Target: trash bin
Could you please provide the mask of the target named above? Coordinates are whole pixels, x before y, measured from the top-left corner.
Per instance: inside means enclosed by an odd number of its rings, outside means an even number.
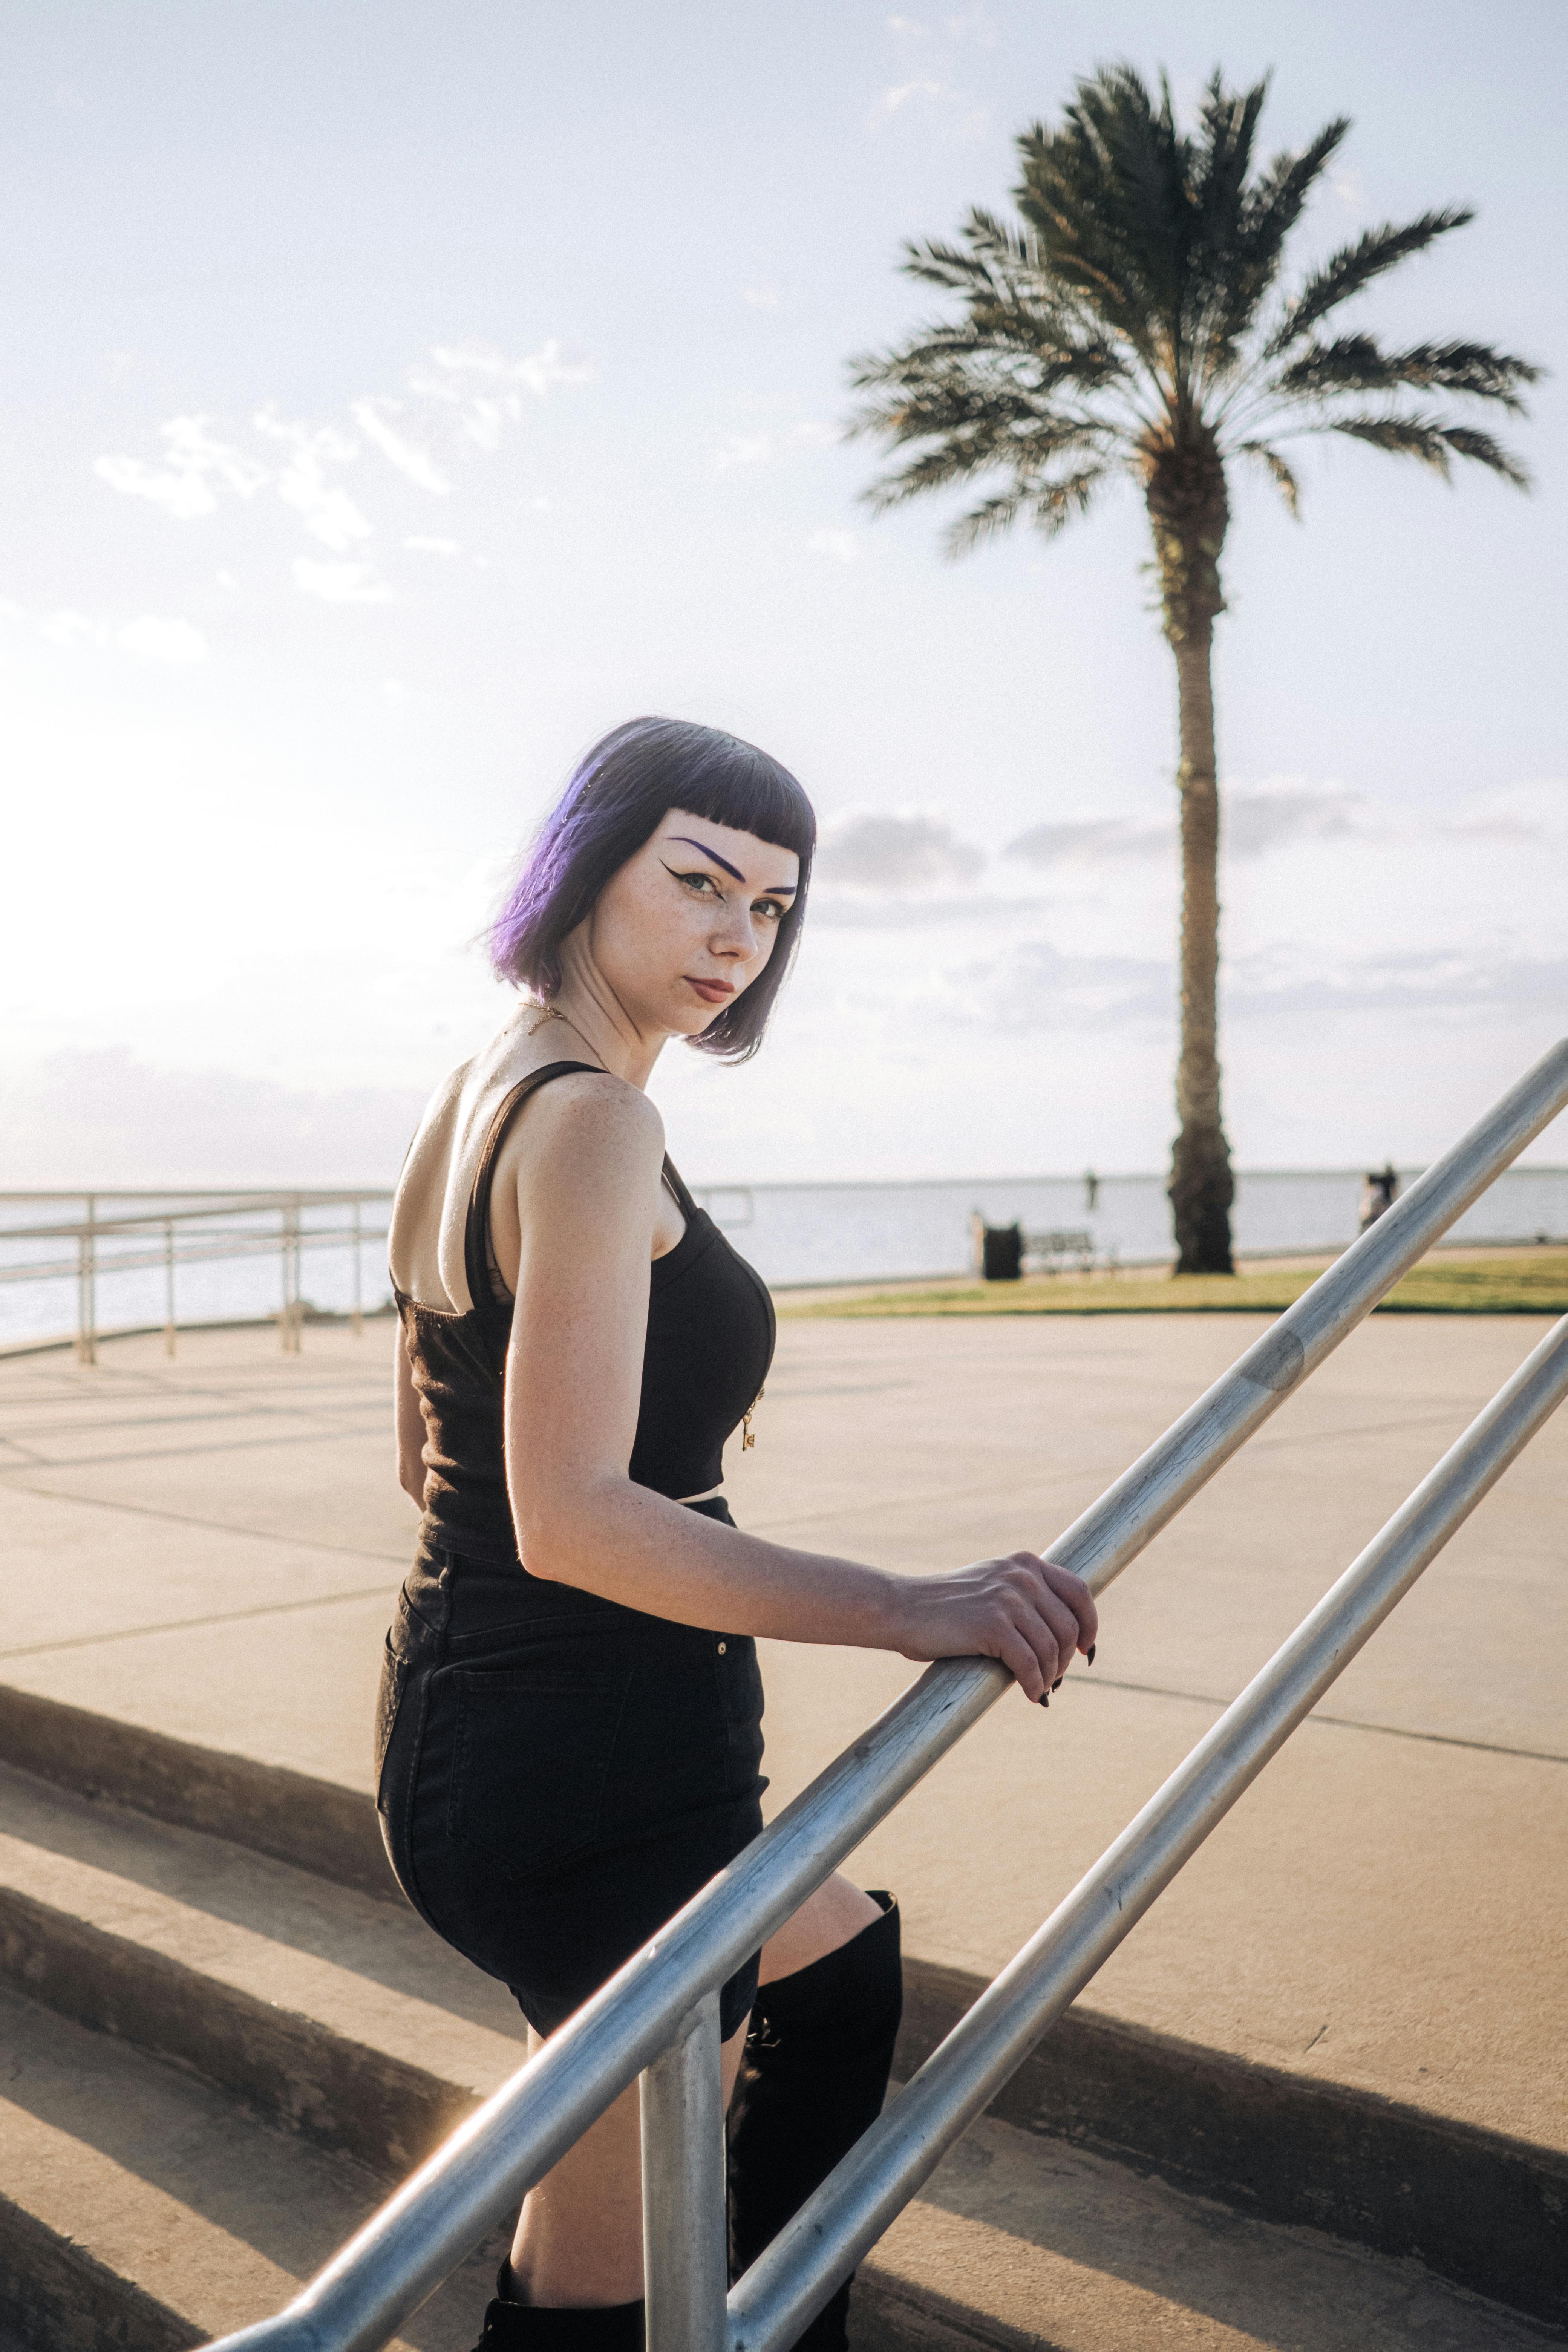
[[[1021,1278],[1024,1250],[1024,1236],[1021,1225],[1016,1222],[1009,1225],[998,1227],[985,1226],[983,1234],[982,1272],[985,1281],[1008,1281]]]

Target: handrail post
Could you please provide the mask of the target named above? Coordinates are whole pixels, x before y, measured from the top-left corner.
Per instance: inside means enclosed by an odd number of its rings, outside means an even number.
[[[87,1222],[79,1238],[79,1332],[76,1353],[79,1363],[92,1366],[98,1363],[96,1320],[96,1194],[86,1195]]]
[[[728,2273],[724,2129],[718,1992],[710,1991],[683,2020],[676,2038],[639,2077],[647,2352],[725,2352]]]
[[[164,1233],[165,1314],[163,1336],[163,1352],[166,1359],[174,1360],[176,1351],[174,1223],[172,1218],[165,1223]]]

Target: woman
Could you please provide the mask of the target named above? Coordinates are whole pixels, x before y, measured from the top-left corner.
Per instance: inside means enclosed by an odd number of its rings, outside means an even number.
[[[889,1648],[915,1660],[978,1653],[1000,1658],[1036,1700],[1095,1639],[1095,1607],[1079,1580],[1024,1552],[936,1576],[906,1577],[745,1536],[721,1495],[722,1447],[762,1393],[774,1324],[767,1290],[695,1203],[668,1160],[646,1083],[670,1037],[732,1060],[755,1052],[799,935],[816,827],[796,780],[755,747],[693,724],[641,719],[595,746],[542,830],[491,936],[497,970],[530,992],[485,1050],[438,1089],[410,1150],[392,1220],[399,1481],[424,1512],[420,1547],[389,1637],[378,1714],[378,1800],[393,1868],[410,1901],[438,1934],[513,1990],[534,2037],[547,2035],[761,1830],[762,1694],[753,1637]],[[835,1874],[724,1988],[720,2007],[729,2120],[731,2253],[746,2265],[880,2109],[900,2000],[897,1909]],[[637,2097],[633,2085],[526,2200],[481,2339],[488,2352],[641,2344]],[[801,2340],[816,2348],[845,2344],[846,2288]]]

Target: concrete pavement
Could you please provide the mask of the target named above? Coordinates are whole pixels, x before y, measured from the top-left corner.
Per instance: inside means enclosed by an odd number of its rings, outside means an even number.
[[[1079,2008],[1558,2150],[1568,2148],[1568,2085],[1559,2020],[1568,1926],[1568,1417],[1544,1433],[1086,1994]],[[364,1789],[380,1636],[412,1542],[413,1515],[391,1480],[385,1325],[355,1342],[342,1328],[308,1328],[302,1358],[284,1358],[266,1331],[187,1336],[171,1367],[153,1340],[112,1343],[91,1372],[57,1356],[0,1366],[0,1474],[6,1494],[0,1680],[181,1738]],[[1007,1697],[860,1852],[858,1874],[900,1890],[910,1948],[924,1959],[989,1974],[1009,1957],[1535,1342],[1531,1320],[1383,1318],[1357,1333],[1106,1596],[1098,1664],[1070,1677],[1047,1715]],[[752,1454],[730,1457],[736,1517],[783,1540],[919,1570],[1051,1538],[1257,1334],[1258,1318],[786,1323]],[[914,1669],[879,1654],[767,1646],[769,1769],[782,1802],[904,1685]]]

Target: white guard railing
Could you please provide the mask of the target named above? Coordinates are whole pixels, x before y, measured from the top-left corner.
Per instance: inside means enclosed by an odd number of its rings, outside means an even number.
[[[231,2352],[374,2352],[639,2074],[643,2074],[645,2254],[648,2352],[778,2352],[791,2343],[1331,1683],[1568,1391],[1568,1318],[1563,1319],[959,2025],[748,2273],[727,2284],[717,1990],[1010,1685],[1006,1672],[989,1660],[944,1660],[920,1679],[447,2141],[282,2313],[222,2340]],[[1045,1552],[1101,1591],[1568,1102],[1568,1040],[1547,1055]]]
[[[284,1351],[300,1353],[306,1307],[300,1281],[306,1253],[348,1254],[351,1272],[348,1319],[356,1335],[363,1324],[363,1251],[366,1244],[384,1244],[391,1191],[377,1189],[181,1193],[0,1192],[0,1214],[20,1203],[82,1202],[87,1214],[70,1219],[46,1212],[37,1222],[0,1225],[0,1285],[74,1286],[76,1360],[95,1365],[101,1338],[162,1328],[165,1355],[175,1356],[177,1330],[189,1320],[179,1313],[178,1270],[270,1257],[278,1262],[279,1307],[235,1320],[277,1321]],[[100,1287],[117,1276],[160,1274],[161,1322],[146,1312],[155,1287],[142,1284],[142,1312],[129,1322],[100,1317]],[[11,1345],[17,1350],[61,1344],[58,1336],[40,1330]],[[125,1205],[151,1200],[156,1208]]]

